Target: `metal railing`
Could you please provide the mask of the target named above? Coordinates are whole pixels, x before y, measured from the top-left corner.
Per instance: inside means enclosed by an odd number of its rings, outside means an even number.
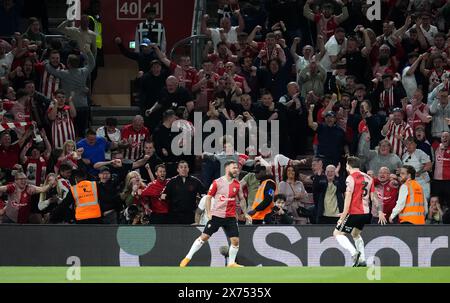
[[[198,35],[194,35],[180,40],[174,44],[170,52],[169,57],[173,60],[175,56],[176,49],[181,46],[191,44],[191,57],[192,63],[196,68],[200,67],[203,60],[202,59],[202,50],[204,46],[204,42],[209,38],[205,35],[202,34]]]
[[[201,34],[201,24],[203,15],[206,11],[206,0],[196,0],[194,10],[192,28],[192,35],[196,35]]]
[[[190,44],[190,52],[192,64],[195,68],[200,68],[203,61],[202,55],[204,46],[206,40],[208,36],[201,34],[201,24],[203,15],[206,11],[206,0],[196,0],[193,15],[193,19],[191,35],[190,37],[187,37],[175,43],[172,48],[169,54],[169,58],[174,59],[177,48],[181,46]]]

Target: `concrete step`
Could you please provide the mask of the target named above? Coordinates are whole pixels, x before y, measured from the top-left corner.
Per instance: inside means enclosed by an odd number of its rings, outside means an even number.
[[[131,103],[130,100],[130,94],[119,94],[107,93],[101,94],[97,93],[97,88],[94,88],[94,93],[92,97],[93,102],[97,105],[101,106],[112,107],[129,107]]]
[[[92,126],[101,126],[105,125],[105,119],[109,117],[113,117],[117,119],[118,123],[118,125],[125,125],[130,124],[134,116],[98,116],[92,118]]]
[[[139,107],[135,106],[100,106],[96,107],[91,107],[91,112],[93,117],[112,117],[129,116],[133,116],[137,115],[141,112],[140,111]]]
[[[91,125],[91,127],[90,128],[95,131],[97,131],[97,129],[105,125],[102,124],[100,125]],[[120,125],[122,124],[118,124],[117,127],[120,130],[122,130],[125,125],[126,124]]]

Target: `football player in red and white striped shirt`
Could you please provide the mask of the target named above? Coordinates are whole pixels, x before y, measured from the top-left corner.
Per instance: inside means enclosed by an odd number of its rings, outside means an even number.
[[[381,133],[391,144],[392,148],[392,152],[396,154],[401,158],[405,150],[403,142],[409,137],[413,136],[413,131],[409,124],[403,120],[403,111],[399,108],[395,108],[389,118],[387,122],[382,129]]]
[[[366,174],[360,171],[361,162],[359,158],[350,156],[347,160],[347,164],[346,168],[349,174],[346,180],[347,187],[345,197],[344,208],[333,234],[340,245],[351,253],[353,260],[353,266],[366,266],[363,240],[360,234],[365,224],[371,224],[370,198],[374,203],[374,205],[379,205],[378,211],[379,221],[382,225],[386,223],[385,215],[382,210],[382,204],[378,202],[378,197],[375,191],[373,179]],[[354,247],[345,234],[351,234],[355,243]]]
[[[65,91],[61,89],[55,92],[54,96],[54,100],[49,107],[48,112],[48,117],[51,122],[52,120],[52,146],[55,148],[62,148],[65,142],[69,140],[76,141],[76,135],[74,125],[74,119],[77,113],[71,97],[67,100]]]
[[[251,222],[251,217],[245,213],[246,205],[238,179],[239,172],[238,163],[232,160],[225,163],[225,175],[213,181],[206,198],[206,213],[209,219],[201,236],[195,240],[189,252],[181,262],[179,267],[185,267],[189,263],[193,256],[212,235],[222,227],[229,238],[231,243],[229,251],[229,258],[228,267],[243,267],[237,264],[235,260],[239,249],[239,231],[236,216],[237,208],[236,201],[239,200],[241,207],[246,215],[247,222]],[[214,203],[211,208],[211,199],[214,198]]]

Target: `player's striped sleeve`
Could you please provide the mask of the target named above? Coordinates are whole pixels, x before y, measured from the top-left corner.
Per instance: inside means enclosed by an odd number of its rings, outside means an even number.
[[[214,180],[211,185],[208,191],[208,195],[212,197],[214,197],[216,195],[217,191],[217,182],[218,181]]]

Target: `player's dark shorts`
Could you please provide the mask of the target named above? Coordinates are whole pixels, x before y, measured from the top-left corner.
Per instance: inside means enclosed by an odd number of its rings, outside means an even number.
[[[351,233],[354,227],[360,230],[363,230],[365,224],[370,224],[371,222],[372,216],[369,212],[369,214],[348,214],[345,218],[342,223],[337,225],[336,228],[339,231],[347,233]]]
[[[237,222],[235,217],[219,218],[221,217],[212,216],[212,220],[208,221],[204,229],[203,233],[208,234],[206,235],[212,236],[214,233],[218,231],[221,226],[224,230],[228,238],[235,237],[239,237],[239,231]]]

